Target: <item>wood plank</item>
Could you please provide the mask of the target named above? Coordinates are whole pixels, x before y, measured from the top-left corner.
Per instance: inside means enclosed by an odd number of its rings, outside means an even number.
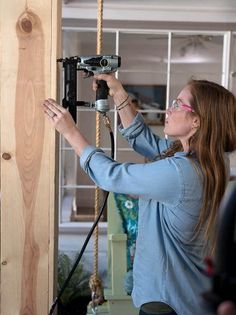
[[[57,219],[55,196],[56,140],[54,131],[45,120],[40,105],[46,97],[56,97],[57,76],[56,65],[60,34],[60,0],[10,0],[1,0],[0,7],[0,24],[1,48],[0,55],[1,69],[0,78],[1,94],[0,98],[1,126],[1,257],[1,315],[18,314],[36,315],[47,314],[53,297],[54,259],[56,232],[56,217]]]

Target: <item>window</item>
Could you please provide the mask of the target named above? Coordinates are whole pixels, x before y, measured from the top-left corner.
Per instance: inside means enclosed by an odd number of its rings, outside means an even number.
[[[206,79],[218,82],[226,86],[230,84],[232,89],[236,90],[235,79],[235,71],[231,73],[231,77],[229,79],[230,42],[233,38],[232,52],[236,53],[236,46],[235,33],[232,37],[230,32],[179,31],[147,30],[120,30],[106,29],[103,35],[103,54],[118,54],[122,57],[121,66],[117,74],[129,92],[147,121],[155,132],[164,137],[163,130],[164,111],[171,99],[174,99],[186,82],[193,77],[199,79]],[[75,221],[94,221],[94,212],[95,186],[85,173],[80,169],[79,160],[67,142],[61,137],[60,164],[60,224]],[[63,30],[63,58],[78,55],[93,55],[96,51],[96,29],[68,29]],[[110,100],[111,109],[109,113],[115,137],[115,158],[119,161],[145,162],[143,158],[131,150],[126,142],[117,131],[117,125],[118,119],[116,111],[112,110],[113,104]],[[96,128],[96,114],[94,110],[82,107],[77,107],[77,120],[81,130],[91,143],[95,144]],[[92,82],[90,78],[84,80],[78,72],[78,100],[95,101],[95,96],[92,90]],[[106,128],[101,124],[100,146],[110,155],[110,144],[109,135]],[[103,194],[101,190],[100,195],[102,201]],[[106,222],[106,214],[102,219]]]

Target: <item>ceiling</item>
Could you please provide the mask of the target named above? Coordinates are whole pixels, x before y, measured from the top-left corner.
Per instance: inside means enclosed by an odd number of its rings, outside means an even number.
[[[145,5],[150,5],[171,6],[176,6],[176,4],[180,6],[201,6],[199,7],[207,6],[228,7],[236,7],[235,0],[201,0],[197,1],[193,0],[167,0],[169,1],[163,0],[147,0],[146,2],[145,0]],[[119,5],[122,4],[128,5],[132,4],[133,5],[137,5],[144,4],[144,1],[142,0],[104,0],[104,5],[113,4]],[[67,3],[88,4],[96,4],[97,6],[97,0],[64,0],[64,3],[69,4]]]
[[[167,0],[117,0],[104,0],[103,5],[103,11],[104,19],[114,20],[149,21],[164,21],[209,22],[232,23],[236,23],[236,0]],[[97,0],[63,0],[63,18],[82,19],[96,19],[97,15]]]

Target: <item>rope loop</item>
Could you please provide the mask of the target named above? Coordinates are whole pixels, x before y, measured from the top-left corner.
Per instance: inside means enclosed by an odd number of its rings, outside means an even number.
[[[103,288],[101,279],[97,276],[95,275],[90,276],[89,285],[91,291],[91,295],[92,301],[91,299],[90,305],[93,311],[97,311],[98,306],[104,303]]]

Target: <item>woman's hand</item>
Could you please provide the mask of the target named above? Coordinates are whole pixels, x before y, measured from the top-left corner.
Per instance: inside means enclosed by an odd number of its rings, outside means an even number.
[[[67,110],[58,104],[57,104],[55,100],[49,98],[43,102],[44,112],[45,113],[47,118],[52,124],[59,133],[63,134],[66,138],[76,129],[77,129],[76,125],[71,115],[68,110]]]
[[[136,109],[135,108],[130,101],[128,94],[125,90],[122,84],[119,80],[115,78],[114,74],[100,74],[93,77],[97,80],[103,80],[107,82],[107,85],[109,89],[109,95],[113,97],[114,102],[115,106],[118,111],[121,122],[124,128],[127,128],[132,122],[137,113]],[[97,83],[94,79],[93,85],[93,89],[96,91],[97,87]]]
[[[115,78],[114,74],[102,74],[98,75],[95,75],[94,78],[97,79],[93,81],[93,88],[95,92],[97,88],[97,85],[96,80],[103,80],[107,82],[107,85],[109,89],[109,94],[112,98],[113,96],[114,101],[117,105],[122,102],[126,97],[127,99],[127,93],[123,87],[122,83],[117,79]]]
[[[78,155],[78,156],[82,156],[81,155],[86,146],[90,145],[89,144],[87,140],[81,133],[77,127],[71,115],[68,110],[67,110],[58,104],[57,104],[55,100],[51,99],[46,99],[43,103],[44,112],[48,120],[50,121],[57,131],[63,135],[71,145],[75,151]]]

